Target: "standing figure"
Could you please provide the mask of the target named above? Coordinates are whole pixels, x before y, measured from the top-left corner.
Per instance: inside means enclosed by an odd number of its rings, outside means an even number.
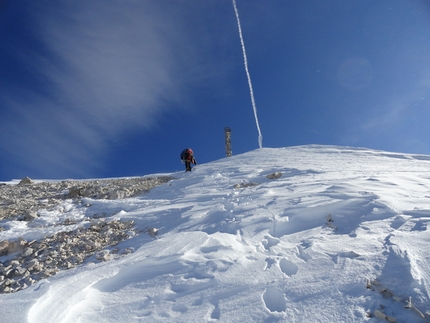
[[[186,148],[181,152],[180,157],[182,162],[185,163],[185,171],[191,171],[191,164],[197,165],[197,163],[194,157],[194,156],[193,152],[191,148]]]

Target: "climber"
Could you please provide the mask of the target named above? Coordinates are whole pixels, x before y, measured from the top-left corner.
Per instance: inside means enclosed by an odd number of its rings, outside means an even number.
[[[186,148],[181,152],[180,157],[182,162],[185,163],[185,171],[191,171],[191,164],[197,165],[197,163],[194,157],[194,156],[193,152],[191,148]]]

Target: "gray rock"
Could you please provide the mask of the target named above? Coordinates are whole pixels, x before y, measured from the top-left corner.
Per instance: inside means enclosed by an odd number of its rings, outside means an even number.
[[[386,318],[388,322],[395,323],[397,322],[396,318],[392,316],[387,316]]]
[[[151,237],[156,238],[156,237],[158,233],[159,229],[153,228],[147,228],[146,232],[151,236]]]
[[[18,185],[29,185],[33,184],[33,181],[28,177],[23,178],[21,181],[20,181]]]
[[[279,172],[275,172],[273,173],[268,175],[265,177],[272,180],[273,179],[277,179],[281,177],[282,175],[283,174]]]
[[[8,248],[8,254],[13,254],[13,253],[22,251],[27,243],[27,242],[25,239],[21,238],[15,241],[9,241]]]
[[[19,267],[17,267],[14,272],[15,275],[20,276],[25,276],[28,272],[27,268]]]
[[[381,311],[379,310],[375,310],[374,312],[374,316],[378,318],[383,319],[385,320],[387,316]]]
[[[24,213],[24,220],[27,221],[31,221],[39,217],[38,216],[36,213],[36,212],[29,210],[25,210]]]
[[[33,259],[27,263],[27,269],[31,270],[32,269],[36,267],[40,266],[39,261],[37,259]]]
[[[80,197],[83,196],[81,192],[82,188],[83,187],[75,186],[74,186],[69,188],[69,193],[68,191],[67,197],[72,198]]]
[[[12,279],[6,279],[5,281],[4,279],[4,284],[2,285],[7,286],[8,286],[12,285],[15,281]]]
[[[107,261],[112,259],[111,255],[108,250],[104,250],[96,254],[96,259],[102,261]]]
[[[1,241],[0,244],[0,256],[3,256],[8,254],[9,244],[9,243],[6,239],[5,241]]]
[[[108,199],[112,200],[119,199],[123,199],[126,195],[127,192],[124,190],[116,190],[112,192],[109,195]]]
[[[27,257],[33,254],[34,251],[33,248],[28,247],[24,249],[21,253],[21,254],[23,257]]]

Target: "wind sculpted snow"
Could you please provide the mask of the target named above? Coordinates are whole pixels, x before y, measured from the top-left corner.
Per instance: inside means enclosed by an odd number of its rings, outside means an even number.
[[[97,262],[91,259],[79,267],[62,272],[17,293],[0,295],[0,322],[63,322],[344,322],[381,322],[385,319],[411,323],[429,321],[430,305],[430,252],[428,246],[430,239],[430,156],[420,156],[346,147],[322,146],[303,146],[280,149],[261,149],[196,167],[193,172],[167,174],[176,178],[144,195],[118,200],[84,200],[92,205],[84,210],[78,205],[68,203],[62,217],[77,218],[104,212],[112,219],[134,220],[141,234],[121,243],[121,248],[134,248],[134,253],[106,262]],[[0,232],[0,237],[25,234],[25,224],[21,223],[17,229],[11,224],[9,231]],[[143,232],[147,227],[159,229],[156,239]],[[281,177],[270,180],[267,176],[275,172],[282,173]],[[51,228],[41,227],[48,233]],[[61,220],[57,211],[55,218]]]

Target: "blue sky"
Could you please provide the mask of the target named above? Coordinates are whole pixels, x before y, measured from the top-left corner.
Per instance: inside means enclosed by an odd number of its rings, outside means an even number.
[[[131,0],[55,1],[5,0],[0,5],[0,181],[26,177],[47,179],[131,176],[183,170],[179,157],[182,148],[193,147],[198,162],[203,163],[224,157],[224,126],[231,127],[233,155],[258,148],[258,134],[254,118],[235,14],[231,0]],[[236,0],[239,13],[264,147],[280,147],[309,144],[347,145],[410,153],[430,154],[430,3],[422,0],[323,0],[292,1],[280,0]]]

